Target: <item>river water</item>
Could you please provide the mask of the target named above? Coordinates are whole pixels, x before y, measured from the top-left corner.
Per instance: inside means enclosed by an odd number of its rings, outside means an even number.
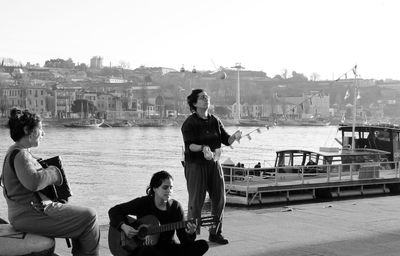
[[[118,203],[124,202],[145,194],[145,190],[153,173],[163,169],[168,171],[174,176],[174,188],[173,197],[182,203],[183,207],[187,209],[187,193],[185,180],[181,163],[183,142],[180,127],[152,128],[131,127],[127,128],[109,128],[87,129],[43,127],[46,134],[39,147],[32,150],[35,155],[45,158],[60,155],[73,193],[70,202],[95,208],[99,216],[99,224],[108,224],[108,209]],[[276,150],[300,148],[314,150],[322,146],[339,146],[333,139],[340,136],[337,132],[337,127],[331,126],[324,127],[284,127],[260,128],[260,132],[256,132],[257,127],[240,127],[244,135],[251,133],[248,137],[244,137],[239,144],[235,142],[232,149],[224,146],[221,158],[222,162],[229,157],[235,162],[245,163],[245,167],[252,167],[258,162],[267,167],[274,165],[275,155]],[[7,149],[13,143],[6,128],[0,128],[0,159],[2,163]],[[7,206],[4,198],[0,195],[0,217],[7,219]],[[226,127],[228,132],[233,133],[239,127]]]

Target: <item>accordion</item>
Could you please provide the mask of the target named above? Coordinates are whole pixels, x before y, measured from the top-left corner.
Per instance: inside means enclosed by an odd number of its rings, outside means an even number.
[[[54,185],[50,185],[39,191],[40,192],[50,199],[50,200],[62,203],[67,203],[70,196],[71,198],[72,194],[72,193],[62,165],[61,158],[58,156],[44,160],[42,159],[38,159],[38,161],[44,169],[51,165],[55,166],[59,169],[61,173],[63,178],[63,182],[62,184],[58,186]]]

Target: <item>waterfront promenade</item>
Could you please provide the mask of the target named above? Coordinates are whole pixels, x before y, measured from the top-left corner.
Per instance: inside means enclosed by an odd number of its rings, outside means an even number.
[[[287,206],[270,206],[262,208],[236,208],[228,207],[225,214],[224,234],[230,241],[229,245],[221,246],[210,243],[210,248],[206,255],[213,256],[229,256],[243,255],[254,256],[259,255],[284,256],[288,255],[303,256],[307,255],[330,256],[396,256],[400,254],[400,196],[383,196],[317,203],[294,204]],[[107,238],[108,225],[101,227],[101,256],[111,255],[108,249]],[[70,255],[64,239],[57,239],[56,253],[62,256]],[[202,228],[200,238],[207,239],[207,230]]]

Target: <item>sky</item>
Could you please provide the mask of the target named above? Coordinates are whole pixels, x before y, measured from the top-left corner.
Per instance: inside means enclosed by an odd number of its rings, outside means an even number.
[[[104,65],[119,65],[120,61],[128,62],[131,69],[141,65],[152,67],[167,67],[179,70],[183,65],[186,69],[213,70],[218,66],[231,67],[239,63],[248,70],[265,71],[270,78],[285,71],[301,73],[308,77],[315,72],[322,79],[336,79],[357,65],[358,76],[365,79],[400,79],[400,14],[400,1],[394,0],[171,0],[11,0],[0,0],[0,56],[14,59],[23,63],[29,62],[43,65],[46,60],[57,58],[71,58],[76,63],[89,63],[92,56],[100,56],[104,57]]]

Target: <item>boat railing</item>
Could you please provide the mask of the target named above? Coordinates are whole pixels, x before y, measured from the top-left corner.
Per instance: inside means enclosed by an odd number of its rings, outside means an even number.
[[[350,181],[400,178],[399,169],[399,162],[363,162],[357,163],[335,164],[316,165],[310,166],[289,166],[261,168],[247,168],[223,165],[224,176],[227,189],[237,186],[245,186],[250,189],[255,184],[259,185],[262,184],[266,186],[292,185],[326,183]]]

